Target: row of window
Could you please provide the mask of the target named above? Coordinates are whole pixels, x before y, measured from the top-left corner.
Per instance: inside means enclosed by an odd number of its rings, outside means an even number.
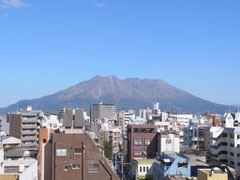
[[[149,167],[147,167],[143,166],[145,167],[140,167],[140,172],[148,172],[149,171]]]
[[[99,165],[95,163],[89,163],[88,168],[88,172],[91,173],[99,173]],[[73,168],[71,169],[76,170],[80,169],[80,165],[79,164],[75,164],[71,166]],[[68,171],[70,167],[70,166],[64,166],[64,171]]]
[[[56,156],[67,156],[67,149],[56,149]],[[74,154],[78,155],[82,154],[82,149],[80,148],[75,148],[74,150]]]
[[[139,146],[143,145],[143,140],[141,139],[136,139],[135,138],[134,143],[135,146]],[[150,145],[151,141],[151,139],[145,139],[145,145]]]

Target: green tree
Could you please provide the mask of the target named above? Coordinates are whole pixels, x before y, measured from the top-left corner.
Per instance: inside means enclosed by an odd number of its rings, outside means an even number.
[[[106,141],[104,141],[104,154],[106,158],[110,159],[112,156],[112,144],[110,142]]]

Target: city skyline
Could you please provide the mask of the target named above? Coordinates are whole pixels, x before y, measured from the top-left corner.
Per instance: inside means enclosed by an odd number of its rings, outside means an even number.
[[[218,103],[231,105],[240,104],[239,92],[240,88],[238,81],[239,57],[239,33],[240,26],[238,22],[240,15],[238,9],[240,2],[236,1],[227,2],[223,1],[154,1],[148,3],[140,1],[89,1],[79,0],[55,2],[40,1],[0,0],[0,57],[1,61],[0,78],[1,82],[0,107],[5,107],[23,99],[37,98],[54,93],[91,78],[97,75],[103,76],[114,75],[121,79],[132,77],[144,79],[161,79],[172,85],[184,90],[198,97]]]

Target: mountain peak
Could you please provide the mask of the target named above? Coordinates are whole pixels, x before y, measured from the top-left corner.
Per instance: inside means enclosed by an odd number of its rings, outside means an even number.
[[[37,109],[41,109],[47,111],[57,111],[61,108],[66,107],[66,100],[70,106],[83,108],[88,111],[91,104],[98,102],[99,100],[104,102],[116,104],[119,110],[135,109],[136,110],[153,106],[151,102],[161,102],[160,106],[162,110],[170,110],[174,112],[191,113],[200,113],[208,110],[212,113],[222,113],[229,110],[230,106],[226,106],[217,104],[201,99],[171,85],[159,79],[146,79],[132,78],[120,79],[113,75],[103,77],[98,75],[89,80],[82,82],[67,89],[58,92],[54,94],[37,99],[21,101],[18,104],[18,108],[24,108],[28,105],[32,105]],[[17,104],[13,104],[6,108],[2,109],[2,112],[8,112],[17,108]]]

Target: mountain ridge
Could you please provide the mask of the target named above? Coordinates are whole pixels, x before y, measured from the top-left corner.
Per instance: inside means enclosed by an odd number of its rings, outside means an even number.
[[[84,110],[89,111],[90,105],[98,101],[102,101],[105,103],[112,103],[116,104],[119,110],[135,109],[136,110],[143,108],[151,107],[153,102],[160,102],[161,110],[169,110],[178,113],[202,113],[206,110],[208,110],[212,113],[222,113],[226,112],[235,107],[213,103],[195,96],[185,91],[171,85],[160,79],[146,79],[132,78],[120,79],[115,76],[108,76],[104,77],[100,76],[96,76],[89,80],[84,81],[65,89],[57,92],[53,94],[30,100],[23,100],[4,108],[0,108],[0,114],[4,114],[8,112],[15,111],[17,108],[22,109],[28,105],[32,105],[34,109],[41,109],[45,111],[49,111],[56,112],[60,109],[67,106],[84,108]]]

